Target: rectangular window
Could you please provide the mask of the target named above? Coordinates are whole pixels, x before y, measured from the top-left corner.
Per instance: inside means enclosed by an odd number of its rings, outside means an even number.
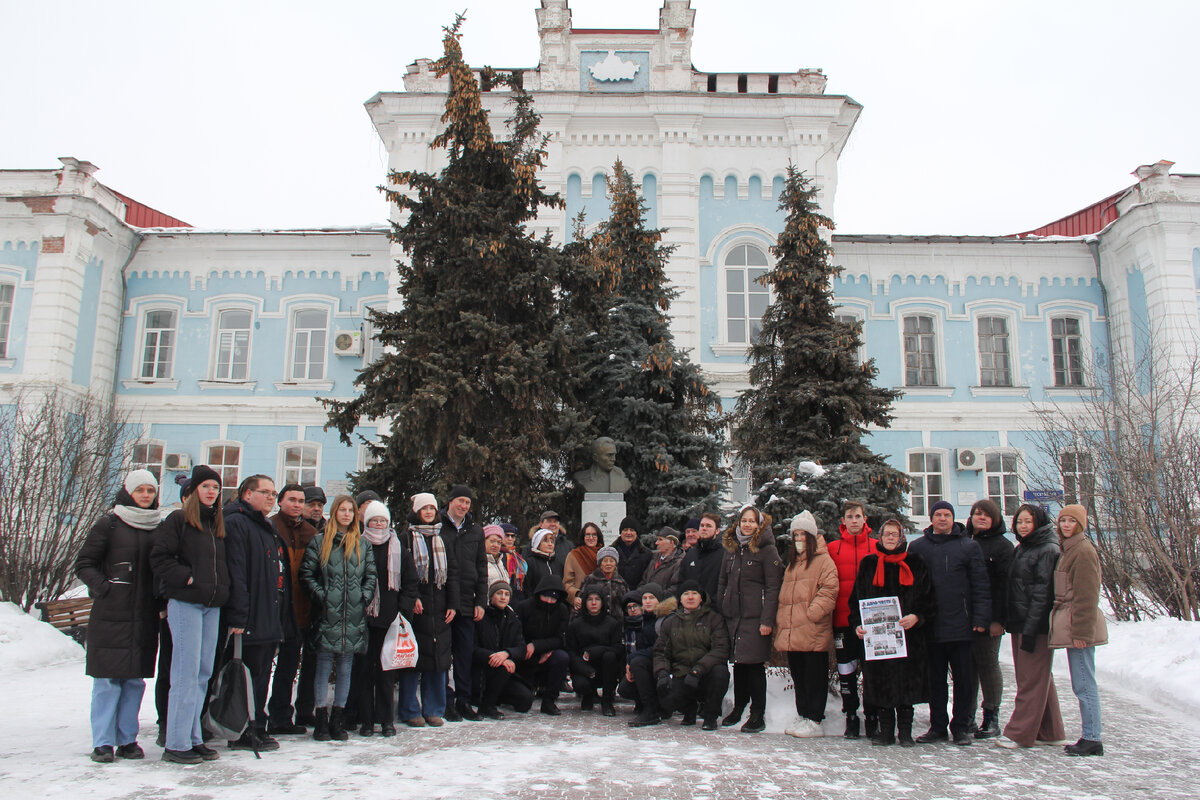
[[[292,380],[320,380],[324,378],[325,357],[327,333],[327,311],[318,309],[298,310],[294,316],[292,351]]]
[[[150,471],[161,484],[164,455],[164,442],[159,441],[136,444],[132,449],[131,470],[144,469]]]
[[[1013,386],[1010,353],[1009,332],[1006,317],[990,316],[980,318],[978,322],[978,342],[981,373],[979,385],[1005,387]]]
[[[733,249],[725,259],[726,283],[727,342],[750,344],[756,341],[762,329],[762,317],[770,301],[770,292],[768,287],[760,282],[770,269],[765,253],[757,247],[740,245]]]
[[[222,505],[231,501],[236,495],[237,487],[239,483],[240,463],[240,445],[234,444],[209,445],[208,450],[207,464],[221,475],[221,483],[222,487],[221,498]]]
[[[731,499],[734,504],[739,506],[752,500],[751,489],[751,471],[749,466],[746,462],[735,458],[730,465],[730,489]]]
[[[369,365],[374,363],[383,355],[384,347],[375,337],[378,330],[372,322],[369,312],[364,319],[363,330],[364,354],[364,366]],[[378,308],[375,310],[386,310],[383,308]]]
[[[214,380],[245,381],[248,376],[248,364],[251,318],[251,312],[243,309],[230,309],[219,312],[218,318],[217,349],[214,374]]]
[[[911,488],[911,507],[913,516],[928,516],[930,506],[943,499],[943,487],[942,456],[937,453],[919,452],[908,454],[908,471]]]
[[[1084,386],[1081,322],[1077,317],[1056,317],[1051,319],[1052,349],[1055,385],[1061,387]]]
[[[0,358],[7,358],[9,337],[14,300],[15,288],[14,284],[0,284]]]
[[[936,358],[936,348],[933,317],[928,315],[911,315],[903,317],[905,368],[905,385],[910,386],[938,386]]]
[[[171,379],[173,353],[175,340],[175,327],[176,313],[171,310],[155,310],[146,312],[145,319],[142,361],[140,377],[144,379]]]
[[[835,320],[849,326],[855,326],[859,324],[860,320],[858,316],[851,314],[836,314]],[[859,331],[859,337],[860,345],[857,349],[857,361],[861,364],[864,360],[864,355],[865,341],[862,328],[860,326]]]
[[[1064,503],[1069,504],[1081,504],[1089,508],[1093,501],[1095,485],[1095,476],[1093,460],[1089,453],[1064,452],[1060,456],[1060,465],[1063,483]]]
[[[297,444],[284,447],[283,464],[283,484],[295,483],[304,486],[313,486],[317,484],[317,470],[319,446],[315,444]]]
[[[985,457],[985,475],[989,499],[997,503],[1006,517],[1015,513],[1020,504],[1019,479],[1017,470],[1018,462],[1016,453],[987,453]]]

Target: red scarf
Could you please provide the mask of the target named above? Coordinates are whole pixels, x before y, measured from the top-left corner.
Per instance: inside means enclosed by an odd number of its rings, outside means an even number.
[[[894,554],[877,553],[877,563],[872,584],[878,587],[884,586],[884,577],[885,563],[895,563],[899,565],[899,581],[902,586],[913,586],[913,574],[910,567],[906,562],[907,551],[902,551]]]

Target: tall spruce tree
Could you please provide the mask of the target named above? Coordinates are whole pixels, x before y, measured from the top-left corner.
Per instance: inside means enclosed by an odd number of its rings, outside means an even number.
[[[348,444],[363,420],[389,420],[391,428],[375,451],[379,461],[354,477],[354,487],[378,489],[401,507],[412,492],[431,490],[442,496],[456,482],[473,486],[483,512],[522,520],[551,500],[565,480],[560,444],[573,426],[563,387],[570,374],[567,341],[557,310],[557,291],[562,255],[547,238],[536,238],[525,228],[542,207],[561,207],[560,197],[545,193],[536,176],[546,154],[529,97],[514,83],[516,102],[507,142],[494,139],[475,76],[463,59],[460,44],[461,14],[443,37],[444,55],[433,65],[438,75],[449,75],[450,86],[442,119],[446,127],[431,146],[446,149],[448,164],[436,175],[416,171],[390,172],[384,192],[405,218],[392,226],[390,238],[404,249],[398,264],[403,309],[371,314],[379,342],[390,349],[355,380],[362,393],[350,401],[328,401],[329,423]],[[485,79],[496,84],[505,78],[485,70]]]
[[[753,484],[761,487],[758,499],[781,525],[803,507],[814,511],[828,528],[834,526],[840,501],[852,497],[867,501],[869,516],[901,516],[907,479],[861,442],[868,425],[889,426],[891,405],[901,393],[873,384],[877,373],[873,359],[860,364],[861,324],[836,319],[832,281],[843,269],[830,263],[832,251],[820,228],[833,229],[833,222],[818,210],[815,187],[790,164],[779,206],[786,214],[785,226],[772,250],[777,264],[762,278],[774,295],[763,316],[761,333],[750,349],[750,389],[738,398],[732,440],[737,456],[750,465]],[[794,479],[804,460],[822,465],[825,469],[809,469]]]
[[[582,379],[577,400],[591,420],[596,434],[610,437],[617,443],[618,461],[633,486],[626,496],[628,511],[653,526],[680,525],[686,517],[716,508],[724,481],[720,465],[723,426],[718,397],[685,352],[676,347],[669,325],[670,302],[678,293],[669,286],[665,269],[674,248],[662,244],[662,231],[645,227],[646,207],[631,176],[618,159],[608,180],[611,213],[590,237],[571,248],[576,266],[575,286],[568,285],[569,316],[583,331]],[[577,468],[591,462],[587,450],[580,450]]]

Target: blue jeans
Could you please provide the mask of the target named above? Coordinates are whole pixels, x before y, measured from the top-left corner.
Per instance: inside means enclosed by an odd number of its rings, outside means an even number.
[[[94,678],[91,706],[91,722],[93,747],[126,745],[136,741],[139,727],[139,712],[145,689],[145,682],[142,678],[120,679]]]
[[[1073,691],[1079,702],[1082,725],[1082,738],[1093,741],[1101,741],[1102,734],[1100,702],[1098,687],[1095,675],[1095,646],[1077,649],[1072,647],[1066,649]]]
[[[333,706],[343,709],[346,705],[350,689],[350,680],[354,653],[317,652],[316,657],[316,664],[314,680],[315,707],[324,709],[327,705],[328,691],[330,674],[336,661],[336,674]]]
[[[215,658],[220,619],[220,609],[169,599],[168,604],[168,616],[173,646],[168,707],[166,749],[184,751],[202,743],[201,714]]]
[[[398,719],[405,720],[420,717],[443,717],[446,709],[446,691],[447,671],[429,672],[420,672],[415,669],[397,670],[397,682],[399,686]],[[417,698],[418,685],[420,690],[420,702]]]

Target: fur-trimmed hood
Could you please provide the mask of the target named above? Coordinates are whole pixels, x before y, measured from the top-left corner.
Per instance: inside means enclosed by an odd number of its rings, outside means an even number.
[[[749,540],[748,546],[751,552],[757,553],[762,546],[765,538],[767,543],[774,544],[774,538],[771,532],[772,517],[764,512],[760,512],[760,523],[758,528]],[[724,532],[722,539],[722,545],[729,552],[737,552],[739,545],[736,534],[739,522],[735,521],[733,525]]]

